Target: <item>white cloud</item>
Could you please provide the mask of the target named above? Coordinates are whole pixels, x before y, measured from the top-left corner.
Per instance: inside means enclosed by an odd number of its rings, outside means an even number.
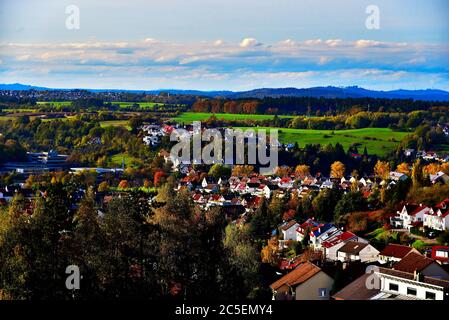
[[[10,82],[15,78],[19,83],[18,74],[25,80],[35,75],[35,83],[39,81],[38,75],[43,73],[55,79],[67,82],[66,78],[88,82],[102,72],[104,81],[108,79],[157,79],[160,86],[174,87],[185,86],[185,79],[195,79],[196,84],[207,79],[216,84],[216,89],[232,85],[246,87],[252,85],[257,86],[293,85],[300,86],[318,84],[332,84],[339,85],[337,81],[344,81],[340,85],[361,84],[371,81],[378,82],[405,81],[406,76],[413,76],[410,81],[422,75],[428,75],[437,84],[448,80],[449,68],[447,62],[449,51],[448,46],[411,43],[381,42],[370,40],[345,41],[338,39],[323,40],[315,39],[300,41],[289,39],[271,44],[263,45],[254,38],[246,38],[240,42],[225,42],[221,40],[186,43],[163,42],[153,39],[145,39],[138,41],[112,42],[93,40],[84,42],[62,43],[0,43],[0,57],[3,62],[0,74],[1,82]],[[77,87],[87,87],[81,84]]]
[[[254,47],[262,45],[254,38],[246,38],[242,40],[240,44],[240,47],[245,48],[250,47]]]

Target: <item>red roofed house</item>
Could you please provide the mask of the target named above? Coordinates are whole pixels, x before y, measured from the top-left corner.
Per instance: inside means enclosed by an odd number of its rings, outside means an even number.
[[[322,242],[322,248],[325,259],[332,261],[337,261],[337,251],[349,241],[354,241],[367,243],[368,241],[364,239],[359,237],[351,232],[347,231],[342,233],[327,239],[327,240]]]
[[[424,221],[423,225],[432,229],[442,231],[449,230],[449,198],[443,201],[433,208],[428,212],[424,216]]]
[[[402,260],[405,256],[412,252],[420,255],[419,251],[412,247],[404,246],[405,245],[392,244],[388,244],[379,254],[379,263],[383,264],[391,262],[398,262]]]
[[[404,272],[430,277],[437,279],[445,280],[449,280],[449,273],[442,268],[435,260],[426,257],[420,254],[410,253],[403,258],[400,262],[396,263],[393,267],[394,270],[398,270]]]
[[[332,287],[334,280],[317,266],[312,263],[307,261],[300,265],[298,267],[270,285],[273,293],[273,299],[278,300],[329,300],[329,293]]]
[[[422,204],[416,205],[418,204],[405,204],[401,212],[398,211],[396,216],[392,217],[390,220],[391,225],[396,228],[400,228],[409,229],[418,223],[422,223],[424,220],[424,215],[432,209]]]
[[[432,249],[432,255],[431,253],[432,259],[433,259],[442,264],[449,264],[449,246],[433,246]]]

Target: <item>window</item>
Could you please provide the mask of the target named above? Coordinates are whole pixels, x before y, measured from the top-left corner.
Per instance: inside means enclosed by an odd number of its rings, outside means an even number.
[[[407,295],[411,295],[416,296],[417,294],[417,290],[414,288],[412,288],[408,287],[407,290]]]
[[[398,291],[399,289],[398,285],[396,284],[390,283],[389,286],[389,290],[392,291]]]
[[[426,299],[433,300],[437,299],[436,298],[435,293],[431,292],[426,292]]]

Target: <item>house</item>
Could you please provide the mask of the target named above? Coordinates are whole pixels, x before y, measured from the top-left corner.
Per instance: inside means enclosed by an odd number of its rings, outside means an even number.
[[[393,227],[397,228],[401,228],[410,230],[413,227],[423,223],[424,219],[424,215],[432,209],[422,204],[416,205],[418,204],[405,204],[401,212],[398,211],[396,216],[395,216],[390,219],[390,223]]]
[[[292,220],[288,222],[282,225],[281,225],[280,229],[283,235],[283,240],[296,240],[296,230],[299,226],[299,225],[296,220]]]
[[[442,264],[449,264],[449,246],[433,246],[432,249],[431,257],[439,263]]]
[[[329,293],[332,287],[334,280],[317,266],[312,263],[307,261],[300,265],[298,267],[270,285],[273,293],[273,300],[329,300]]]
[[[307,234],[307,232],[311,230],[320,225],[319,223],[312,218],[310,218],[307,220],[299,226],[296,230],[296,240],[298,241],[302,241],[305,237]]]
[[[337,259],[342,262],[359,261],[364,263],[367,262],[373,262],[378,260],[379,251],[372,246],[368,243],[359,242],[353,241],[349,241],[338,250],[337,251]]]
[[[333,261],[337,261],[337,251],[349,241],[368,242],[352,233],[352,232],[347,231],[340,234],[334,236],[322,242],[322,246],[323,254],[326,260]]]
[[[420,254],[419,251],[412,247],[404,246],[405,245],[392,244],[388,244],[379,254],[379,263],[383,264],[390,263],[394,263],[398,262],[410,253],[414,252],[412,253]]]
[[[440,266],[435,260],[431,259],[419,254],[414,253],[410,253],[397,263],[393,265],[393,269],[409,273],[417,273],[421,275],[438,279],[449,280],[449,273]]]
[[[402,173],[394,171],[391,171],[389,174],[389,180],[397,182],[399,181],[403,181],[408,179],[408,176]]]
[[[436,230],[442,231],[449,230],[449,198],[443,201],[433,208],[428,212],[424,216],[423,226]]]
[[[366,285],[370,282],[370,277],[372,277],[372,273],[366,273],[361,276],[333,295],[332,298],[336,300],[369,300],[375,296],[380,293],[380,288],[372,287]]]
[[[342,231],[332,224],[331,223],[327,223],[325,224],[321,224],[311,230],[310,235],[310,244],[316,249],[320,249],[321,247],[322,242],[333,236],[335,236],[342,233]]]
[[[375,267],[372,272],[364,274],[333,295],[332,298],[336,300],[449,300],[449,281],[443,280],[421,275],[415,273],[411,273],[380,267]]]
[[[440,171],[435,174],[431,174],[430,173],[429,178],[432,184],[440,183],[445,184],[449,182],[449,175],[441,171]]]

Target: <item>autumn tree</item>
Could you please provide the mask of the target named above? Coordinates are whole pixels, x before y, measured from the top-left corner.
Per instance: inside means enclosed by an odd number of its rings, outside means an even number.
[[[273,265],[277,265],[279,258],[278,249],[279,247],[277,238],[274,237],[269,240],[268,241],[266,246],[264,246],[261,252],[261,256],[262,260],[263,263],[267,263]]]
[[[119,183],[118,188],[121,189],[126,189],[130,186],[129,185],[127,180],[121,180]]]
[[[388,179],[390,171],[390,164],[387,162],[378,160],[374,168],[374,172],[375,176],[385,180],[386,179]]]
[[[423,167],[423,171],[426,175],[435,174],[440,171],[441,171],[441,165],[436,163],[431,163]]]
[[[408,163],[404,162],[402,163],[401,163],[397,166],[396,171],[400,173],[404,174],[408,176],[410,176],[410,168]]]
[[[330,174],[332,178],[340,178],[344,177],[345,170],[345,166],[342,162],[338,161],[335,161],[331,166],[331,172]]]
[[[232,172],[232,176],[247,176],[253,173],[254,167],[250,165],[236,165],[235,167],[234,165]]]
[[[423,186],[426,184],[426,180],[424,176],[422,162],[421,164],[421,159],[417,159],[414,163],[412,167],[412,171],[411,176],[413,184],[414,187],[418,187]]]
[[[295,169],[295,173],[299,178],[303,179],[309,175],[310,173],[310,167],[307,165],[298,165]]]

